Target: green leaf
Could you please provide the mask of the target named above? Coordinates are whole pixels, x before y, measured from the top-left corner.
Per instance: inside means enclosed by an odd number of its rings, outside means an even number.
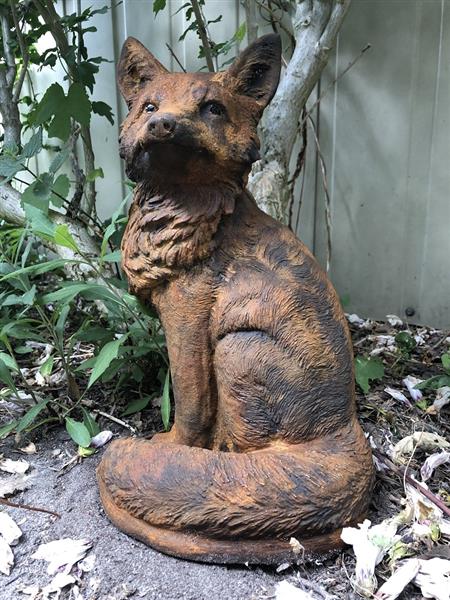
[[[39,129],[30,139],[23,147],[21,155],[24,158],[30,158],[34,156],[39,153],[42,148],[42,131],[40,127]]]
[[[83,422],[88,430],[91,436],[91,437],[95,437],[99,432],[100,434],[100,428],[99,426],[90,412],[88,411],[83,407],[81,409],[83,416]]]
[[[155,15],[155,16],[166,7],[166,0],[154,0],[153,3],[153,11]]]
[[[108,120],[114,126],[114,119],[112,109],[109,105],[104,102],[98,101],[92,101],[92,108],[93,112],[108,119]]]
[[[10,432],[14,430],[17,424],[17,420],[15,420],[1,427],[0,428],[0,439],[2,439],[7,436]]]
[[[57,225],[54,233],[54,242],[59,246],[66,247],[74,251],[79,253],[80,251],[73,237],[69,231],[67,224],[61,224]]]
[[[27,219],[29,222],[33,233],[39,236],[44,236],[45,239],[53,240],[55,226],[44,211],[34,205],[26,204],[24,208]]]
[[[19,276],[31,274],[36,275],[40,275],[48,272],[54,270],[60,269],[64,267],[69,264],[79,264],[83,262],[78,260],[58,259],[53,259],[40,264],[32,265],[15,270],[0,277],[0,281],[4,281],[19,277]]]
[[[450,353],[446,353],[441,356],[441,361],[444,369],[450,376]]]
[[[70,188],[70,182],[68,176],[65,174],[60,174],[54,182],[52,188],[52,192],[50,198],[51,202],[56,206],[60,207],[63,206],[64,200],[62,199],[66,199]]]
[[[403,354],[409,355],[416,346],[417,345],[415,339],[406,331],[401,331],[395,335],[395,341],[398,347]]]
[[[48,137],[57,137],[63,140],[63,141],[67,141],[70,135],[71,131],[70,115],[66,111],[65,102],[61,107],[59,112],[53,118],[48,129]]]
[[[126,409],[121,415],[122,417],[131,415],[136,413],[142,410],[147,407],[151,399],[151,396],[144,396],[133,401],[128,404]]]
[[[65,102],[65,96],[63,88],[57,83],[53,83],[46,91],[42,99],[39,103],[32,117],[32,122],[39,125],[46,122],[61,109]]]
[[[96,168],[89,172],[86,178],[86,181],[90,182],[95,180],[97,178],[104,178],[104,173],[102,168]]]
[[[380,359],[373,357],[364,357],[360,356],[355,359],[355,375],[356,381],[364,393],[368,393],[370,387],[369,382],[372,380],[379,380],[383,378],[384,374],[384,367]]]
[[[245,36],[246,32],[246,22],[244,21],[239,27],[233,36],[236,41],[241,42],[242,42]]]
[[[10,180],[15,174],[23,169],[21,162],[16,157],[9,155],[5,155],[0,156],[0,176],[6,178],[6,181]],[[2,182],[5,183],[5,181]]]
[[[67,159],[71,150],[67,147],[63,147],[56,155],[49,167],[49,172],[53,174],[57,172]]]
[[[84,87],[81,83],[75,82],[70,86],[66,102],[66,106],[69,113],[76,121],[83,125],[89,126],[91,114],[91,104]]]
[[[15,391],[17,390],[16,385],[15,387],[14,381],[7,366],[4,361],[5,360],[0,359],[0,379],[10,390]]]
[[[44,399],[27,411],[27,413],[20,419],[16,428],[16,432],[18,433],[22,431],[32,424],[32,423],[38,415],[46,406],[50,399]]]
[[[48,377],[51,373],[53,368],[54,360],[52,356],[49,356],[44,363],[40,366],[39,370],[40,374],[44,377]]]
[[[52,175],[48,173],[44,173],[39,180],[37,180],[30,184],[22,194],[21,198],[22,204],[26,211],[26,205],[33,206],[43,214],[47,214],[48,212],[49,201],[52,190],[53,180]]]
[[[419,408],[424,411],[426,411],[428,407],[428,403],[426,399],[424,398],[421,399],[415,402],[415,405]]]
[[[120,250],[116,250],[116,251],[106,254],[102,257],[102,260],[106,262],[112,262],[121,263],[122,257],[121,252]]]
[[[88,388],[92,386],[106,370],[114,359],[117,358],[120,346],[123,344],[127,337],[127,334],[123,334],[119,339],[109,342],[103,346],[96,358],[95,365],[91,373],[88,384]]]
[[[69,434],[71,438],[75,443],[83,448],[87,448],[90,444],[91,438],[89,431],[84,423],[76,421],[70,417],[66,417],[66,429]]]
[[[35,300],[37,291],[36,286],[37,285],[33,285],[28,291],[23,294],[21,299],[23,303],[30,306],[33,305]]]
[[[170,400],[170,369],[168,369],[166,375],[164,383],[163,392],[161,403],[161,415],[164,427],[166,431],[169,429],[170,413],[170,409],[171,405]]]
[[[0,360],[2,360],[5,364],[8,369],[12,371],[18,371],[18,367],[16,362],[15,359],[8,354],[4,352],[0,352]]]
[[[116,231],[116,226],[123,216],[123,210],[128,201],[134,192],[130,191],[125,197],[111,217],[111,222],[106,229],[104,235],[102,242],[101,249],[101,256],[105,255],[107,245],[110,238]]]

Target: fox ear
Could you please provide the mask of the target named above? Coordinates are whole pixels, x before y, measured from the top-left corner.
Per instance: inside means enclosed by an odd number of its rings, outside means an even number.
[[[130,108],[131,104],[138,93],[145,83],[151,81],[156,75],[161,74],[168,73],[167,69],[137,40],[132,37],[128,37],[125,41],[122,49],[118,65],[117,72],[118,85],[122,95]]]
[[[261,106],[263,110],[270,101],[275,93],[279,81],[281,66],[281,40],[279,35],[275,34],[268,34],[257,39],[251,44],[238,56],[229,69],[227,73],[237,80],[237,93],[248,96],[255,99]]]

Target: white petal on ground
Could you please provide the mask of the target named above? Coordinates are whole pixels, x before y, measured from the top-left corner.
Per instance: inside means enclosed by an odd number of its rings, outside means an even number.
[[[9,575],[12,567],[14,563],[14,556],[12,551],[9,545],[4,538],[0,535],[0,573],[7,575]]]
[[[79,569],[84,572],[90,572],[94,567],[96,556],[93,552],[84,559],[78,564]]]
[[[49,564],[47,570],[48,574],[54,574],[60,570],[68,575],[74,564],[83,559],[88,551],[92,547],[92,543],[85,539],[77,540],[69,538],[65,538],[40,545],[37,550],[32,556],[32,558],[46,560]]]
[[[21,530],[15,522],[10,515],[3,511],[0,511],[0,534],[9,545],[15,545],[20,538],[22,534]]]
[[[422,481],[426,481],[432,477],[434,471],[437,467],[450,461],[450,452],[443,451],[438,453],[435,453],[428,457],[422,466],[420,471],[421,475]]]
[[[348,321],[350,324],[354,324],[360,326],[364,325],[365,324],[365,320],[361,318],[356,314],[352,313],[353,314],[347,314],[346,312],[346,317]]]
[[[375,595],[376,600],[395,600],[401,594],[404,589],[417,575],[420,569],[420,561],[417,559],[413,559],[409,560],[403,561],[401,565],[382,586]]]
[[[423,432],[416,432],[413,434],[402,438],[394,447],[392,451],[392,457],[394,461],[401,462],[403,455],[411,455],[414,449],[430,450],[431,451],[440,448],[450,448],[450,443],[444,438],[435,433]]]
[[[396,315],[386,315],[386,317],[389,323],[392,327],[399,326],[403,325],[403,321]]]
[[[42,590],[42,600],[48,600],[52,597],[52,600],[57,600],[59,597],[63,588],[68,586],[74,584],[76,580],[73,576],[66,573],[57,573],[51,582],[46,586]]]
[[[393,398],[411,407],[411,403],[401,391],[390,387],[387,387],[383,390]]]
[[[371,522],[366,519],[358,528],[348,527],[343,529],[341,535],[342,540],[346,543],[353,546],[356,560],[354,583],[357,590],[360,594],[367,597],[371,597],[377,588],[377,581],[374,574],[376,565],[379,564],[388,550],[401,537],[396,534],[398,523],[395,519],[387,519],[379,524],[371,527]]]
[[[40,587],[37,585],[29,585],[18,590],[18,591],[31,597],[26,600],[36,600],[40,593]]]
[[[413,582],[420,587],[422,595],[426,598],[438,600],[448,600],[450,596],[450,560],[435,557],[429,560],[420,560],[420,571]]]
[[[435,414],[439,413],[442,408],[446,405],[450,403],[450,386],[443,386],[437,390],[436,398],[431,406],[425,411],[429,414]]]
[[[423,397],[421,390],[415,388],[416,384],[422,383],[423,380],[417,378],[411,375],[409,375],[403,379],[402,382],[408,390],[409,393],[413,401],[415,402],[419,400]]]
[[[314,596],[309,592],[302,590],[289,582],[287,580],[283,580],[277,584],[275,590],[276,594],[275,596],[275,600],[318,600],[316,596]]]
[[[0,470],[13,474],[23,474],[27,471],[30,466],[28,462],[22,459],[16,461],[9,459],[2,459],[0,462]]]
[[[0,479],[0,498],[4,498],[13,494],[17,491],[22,491],[29,488],[32,482],[32,476],[23,475],[19,475],[15,474],[5,479]]]
[[[102,431],[91,439],[91,441],[90,446],[94,448],[99,448],[103,446],[108,442],[110,441],[113,435],[112,431],[104,430],[106,431]]]

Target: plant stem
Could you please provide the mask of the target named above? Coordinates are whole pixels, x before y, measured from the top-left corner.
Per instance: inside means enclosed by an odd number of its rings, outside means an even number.
[[[197,28],[199,36],[201,40],[202,45],[208,69],[211,73],[215,71],[213,59],[210,42],[208,38],[205,21],[202,14],[200,7],[197,0],[191,0],[191,4],[197,24]]]

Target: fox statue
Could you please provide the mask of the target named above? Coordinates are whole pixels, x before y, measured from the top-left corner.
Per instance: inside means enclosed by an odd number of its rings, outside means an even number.
[[[225,72],[171,73],[135,38],[125,40],[118,67],[118,84],[129,109],[118,141],[128,177],[137,183],[122,246],[123,265],[133,294],[156,309],[166,336],[175,404],[174,424],[170,432],[154,435],[152,439],[123,438],[110,444],[97,470],[98,484],[105,512],[117,527],[162,552],[184,558],[208,562],[276,564],[295,558],[290,539],[294,536],[311,555],[339,547],[341,528],[364,520],[368,507],[374,475],[371,453],[356,415],[352,346],[348,329],[336,292],[310,252],[289,229],[261,211],[245,186],[251,166],[259,157],[258,121],[278,86],[281,62],[281,45],[278,35],[265,35],[250,45]]]

